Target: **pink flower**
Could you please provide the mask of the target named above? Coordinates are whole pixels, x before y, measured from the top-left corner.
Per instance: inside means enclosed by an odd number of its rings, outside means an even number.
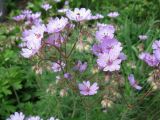
[[[42,40],[45,29],[45,26],[43,25],[40,25],[36,26],[31,26],[33,27],[29,30],[25,30],[22,35],[22,39],[24,47],[22,49],[21,55],[26,58],[28,58],[32,56],[38,52],[41,46],[41,40]]]
[[[58,60],[57,62],[53,62],[52,66],[52,70],[55,72],[59,72],[65,67],[65,63],[61,61]]]
[[[90,10],[89,9],[87,10],[84,8],[82,8],[78,9],[80,8],[75,8],[74,11],[69,10],[66,12],[66,16],[71,20],[80,22],[83,21],[90,20],[92,15]]]
[[[32,11],[30,10],[23,10],[21,13],[27,17],[28,15],[32,13]]]
[[[128,77],[128,79],[130,83],[131,86],[138,90],[141,90],[142,88],[143,87],[139,86],[135,80],[133,73],[132,75],[131,73]]]
[[[53,7],[49,4],[43,4],[41,7],[46,11],[52,8]]]
[[[48,24],[47,25],[47,32],[50,33],[54,33],[62,31],[66,26],[68,23],[68,19],[64,17],[61,17],[60,20],[57,16],[55,19],[50,19]]]
[[[116,55],[118,54],[114,54],[114,53],[110,55],[109,55],[106,53],[99,55],[97,61],[98,66],[102,69],[104,70],[102,71],[112,71],[110,72],[115,71],[120,69],[120,64],[122,60],[117,58],[120,57]]]
[[[104,39],[110,38],[111,40],[114,36],[114,34],[115,30],[113,26],[109,25],[106,25],[102,27],[99,27],[99,29],[96,33],[96,39],[100,41]]]
[[[81,83],[78,85],[80,92],[80,94],[87,96],[88,95],[93,95],[97,93],[97,91],[99,88],[96,82],[92,85],[91,86],[89,81],[83,81],[83,83]]]
[[[38,116],[32,116],[27,119],[28,120],[44,120],[42,119]]]
[[[160,40],[156,40],[156,42],[155,40],[152,46],[153,49],[155,50],[159,49],[160,51]]]
[[[21,55],[26,58],[30,58],[32,56],[39,51],[35,49],[22,48]]]
[[[154,67],[158,65],[159,64],[159,60],[157,59],[158,55],[156,58],[155,54],[143,53],[142,52],[139,56],[140,59],[145,61],[149,66]]]
[[[140,35],[138,36],[140,40],[145,40],[149,37],[146,35]]]
[[[121,43],[117,41],[119,40],[117,40],[113,38],[114,39],[106,38],[108,39],[103,39],[100,44],[102,49],[103,53],[113,54],[117,56],[119,56],[119,55],[122,50]]]
[[[25,19],[25,15],[22,14],[14,17],[12,18],[16,21],[21,21]]]
[[[91,20],[94,19],[92,20],[103,19],[104,17],[104,16],[98,13],[94,16],[91,16]]]
[[[22,112],[18,113],[18,112],[13,113],[15,114],[10,115],[10,118],[7,118],[7,120],[24,120],[25,116]]]
[[[105,28],[110,30],[114,32],[113,33],[115,32],[115,27],[111,24],[109,24],[97,23],[97,26],[98,30],[104,29]]]
[[[78,71],[82,73],[83,72],[87,69],[87,62],[82,63],[80,60],[79,60],[77,64],[75,65],[73,69]]]
[[[41,15],[41,13],[39,12],[35,12],[37,13],[32,13],[27,15],[27,19],[31,21],[32,21],[39,18]]]
[[[50,35],[47,40],[46,43],[50,45],[57,46],[55,47],[60,47],[64,42],[64,38],[59,34],[61,33],[57,33]]]
[[[114,18],[119,16],[119,13],[117,12],[110,12],[107,16],[111,18]]]

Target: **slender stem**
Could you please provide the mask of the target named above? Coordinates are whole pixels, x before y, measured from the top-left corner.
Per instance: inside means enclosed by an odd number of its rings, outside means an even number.
[[[14,93],[16,97],[17,103],[20,104],[19,96],[18,95],[15,89],[13,88]]]
[[[77,43],[79,40],[82,29],[82,27],[80,27],[80,29],[79,33],[78,38],[75,42],[68,56],[66,57],[69,58],[70,57],[72,53],[75,48]]]
[[[69,58],[70,57],[72,53],[75,48],[77,43],[79,40],[80,39],[77,39],[74,44],[68,56],[66,57]]]

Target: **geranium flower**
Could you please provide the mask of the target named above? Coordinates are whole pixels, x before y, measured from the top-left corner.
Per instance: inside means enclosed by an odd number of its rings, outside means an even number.
[[[50,19],[48,24],[47,25],[47,32],[50,33],[54,33],[62,31],[66,26],[68,23],[68,19],[64,17],[61,17],[60,20],[57,16],[55,19]]]
[[[159,63],[159,62],[155,55],[153,54],[145,53],[141,53],[139,56],[140,59],[145,61],[149,66],[153,67],[158,65]]]
[[[117,12],[110,12],[107,16],[111,18],[114,18],[119,16],[119,13]]]
[[[21,21],[25,19],[25,15],[22,14],[14,17],[12,18],[16,21]]]
[[[133,73],[132,75],[131,73],[128,77],[128,79],[130,83],[130,85],[134,88],[138,90],[141,90],[142,88],[143,87],[139,86],[135,80]]]
[[[49,4],[43,4],[41,7],[46,11],[52,8],[53,7]]]
[[[147,39],[149,37],[146,35],[140,35],[138,36],[140,40],[144,40],[143,41]]]
[[[10,117],[6,119],[9,120],[24,120],[25,116],[22,112],[18,113],[18,112],[13,113],[15,114],[10,115]]]
[[[44,120],[42,119],[38,116],[32,116],[27,119],[28,120]]]
[[[108,53],[104,53],[100,55],[99,56],[97,60],[97,63],[100,68],[104,70],[102,71],[112,71],[110,72],[115,71],[120,69],[120,64],[122,60],[120,59],[118,59],[117,53],[115,56],[114,53],[111,55],[106,54]]]
[[[99,88],[96,82],[94,84],[93,82],[93,86],[92,84],[91,86],[89,81],[83,81],[83,83],[81,83],[78,85],[80,92],[80,94],[87,96],[88,95],[93,95],[97,93],[97,91]]]
[[[87,62],[82,63],[80,60],[79,60],[77,64],[75,65],[73,69],[78,71],[82,73],[83,72],[87,69]]]
[[[74,11],[69,10],[66,12],[66,16],[71,20],[77,21],[80,22],[88,20],[90,20],[92,15],[90,10],[89,9],[87,10],[84,8],[82,8],[78,9],[80,8],[75,8]]]
[[[108,38],[112,39],[114,37],[114,33],[115,31],[114,27],[110,25],[105,25],[107,26],[99,27],[99,29],[96,33],[96,39],[100,41],[104,39],[108,39]]]
[[[51,67],[54,72],[59,72],[65,67],[65,63],[61,61],[58,60],[57,62],[53,62],[52,65],[52,67]]]

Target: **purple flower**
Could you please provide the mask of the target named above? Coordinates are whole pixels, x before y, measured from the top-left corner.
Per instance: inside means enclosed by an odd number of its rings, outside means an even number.
[[[144,40],[143,41],[147,39],[149,37],[146,35],[140,35],[138,36],[140,40]]]
[[[80,60],[79,60],[77,64],[76,63],[76,67],[75,65],[73,69],[78,71],[82,73],[83,72],[87,69],[87,62],[82,63]]]
[[[117,40],[113,38],[114,39],[106,38],[102,40],[101,43],[97,44],[94,44],[92,48],[93,53],[98,56],[102,54],[102,53],[113,54],[114,52],[114,55],[119,56],[120,53],[122,49],[121,44],[121,43],[117,41]]]
[[[37,51],[37,50],[25,48],[22,48],[21,55],[26,58],[30,58],[32,56],[39,51]]]
[[[72,79],[72,75],[69,73],[65,73],[64,76],[64,78],[71,80]]]
[[[52,8],[53,7],[49,4],[43,4],[41,7],[46,11]]]
[[[65,67],[65,63],[61,61],[58,60],[57,62],[53,62],[52,66],[52,70],[55,72],[59,72]]]
[[[110,12],[107,16],[111,18],[115,18],[119,16],[119,13],[117,12]]]
[[[70,9],[66,8],[61,8],[63,9],[58,9],[57,12],[60,13],[65,13]]]
[[[23,10],[21,13],[26,16],[27,16],[33,12],[30,10]]]
[[[66,16],[71,20],[80,22],[83,21],[90,20],[92,15],[90,10],[89,9],[87,10],[84,8],[82,8],[78,9],[80,8],[75,8],[74,11],[69,10],[66,12]]]
[[[159,49],[160,51],[160,40],[156,40],[156,42],[155,40],[152,46],[153,49],[155,50]]]
[[[12,18],[16,21],[21,21],[25,19],[25,15],[19,15]]]
[[[50,45],[57,46],[55,47],[60,47],[64,42],[64,38],[59,34],[61,33],[57,33],[50,35],[47,40],[46,43]]]
[[[81,83],[78,85],[80,92],[80,94],[87,96],[88,95],[93,95],[97,93],[97,91],[99,88],[96,82],[92,85],[91,86],[89,81],[83,81],[83,83]]]
[[[27,15],[27,20],[28,24],[34,24],[35,22],[35,20],[36,22],[38,18],[39,19],[41,15],[41,13],[39,12],[35,12],[37,13],[32,13]]]
[[[98,31],[96,33],[96,39],[100,41],[104,39],[108,39],[108,38],[112,39],[114,37],[114,33],[115,31],[114,27],[110,25],[107,25],[103,27],[100,27]]]
[[[123,61],[127,59],[127,56],[122,52],[121,52],[118,58],[122,60]]]
[[[93,55],[94,53],[97,57],[100,53],[101,55],[103,52],[101,45],[102,44],[94,44],[92,48]]]
[[[104,16],[98,13],[94,16],[91,16],[90,20],[91,18],[91,20],[94,19],[92,20],[103,19],[104,17]]]
[[[27,119],[28,120],[44,120],[42,119],[38,116],[32,116]]]
[[[120,53],[122,49],[121,44],[121,43],[117,41],[117,40],[113,38],[114,39],[106,38],[108,39],[103,39],[100,44],[102,48],[103,53],[113,54],[117,56],[119,56]]]
[[[66,26],[68,23],[68,19],[63,17],[60,18],[60,20],[57,16],[55,19],[50,19],[48,24],[47,25],[47,32],[50,33],[54,33],[62,31]]]
[[[158,50],[154,50],[153,53],[157,60],[160,62],[160,49],[156,49]]]
[[[18,113],[18,112],[13,113],[15,114],[10,115],[10,117],[6,119],[9,120],[24,120],[25,116],[22,112]]]
[[[134,88],[138,90],[141,90],[142,88],[143,87],[139,86],[135,80],[133,73],[132,75],[131,73],[128,77],[128,79],[130,83],[130,85]]]
[[[22,49],[21,55],[25,57],[26,58],[28,58],[32,56],[39,51],[39,50],[41,46],[41,40],[42,40],[45,29],[45,26],[43,25],[40,25],[36,26],[31,26],[33,27],[29,30],[25,30],[22,34],[22,39],[24,46]]]
[[[119,57],[116,55],[114,55],[114,53],[111,55],[106,54],[108,53],[104,53],[100,55],[99,54],[97,61],[98,66],[102,69],[104,70],[102,71],[112,71],[110,72],[115,71],[120,69],[120,64],[122,60],[117,58]]]
[[[113,31],[114,34],[115,30],[115,27],[113,25],[109,24],[107,24],[97,23],[97,28],[100,30],[105,28],[111,30],[109,31]]]
[[[56,117],[52,117],[46,120],[60,120],[55,118]]]
[[[158,65],[159,63],[158,59],[156,58],[154,54],[152,55],[148,53],[143,53],[139,55],[139,57],[140,59],[145,61],[149,66],[154,67]]]

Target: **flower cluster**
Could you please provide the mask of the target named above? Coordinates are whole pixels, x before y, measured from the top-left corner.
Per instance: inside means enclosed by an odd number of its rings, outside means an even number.
[[[30,10],[25,10],[23,11],[22,11],[20,15],[16,16],[13,17],[13,20],[17,21],[21,21],[25,20],[26,22],[26,24],[31,25],[35,25],[40,24],[42,20],[40,19],[41,15],[41,13],[39,12],[34,13]]]
[[[145,52],[141,53],[139,56],[140,59],[146,62],[149,66],[153,67],[157,67],[159,65],[160,61],[160,40],[156,40],[156,42],[155,40],[152,46],[153,52],[153,54],[152,54]]]
[[[28,58],[34,55],[38,52],[41,47],[41,43],[43,36],[44,33],[46,28],[45,27],[44,25],[34,25],[36,26],[32,26],[32,28],[28,30],[25,30],[22,35],[22,41],[21,45],[22,49],[21,54],[23,57]]]
[[[22,112],[17,113],[19,112],[15,112],[14,114],[10,115],[10,117],[5,120],[44,120],[38,116],[34,116],[26,117],[25,116]],[[52,117],[46,120],[60,120],[55,118],[56,117]]]
[[[65,16],[60,17],[50,18],[46,24],[41,18],[41,12],[34,13],[30,10],[26,10],[22,11],[21,15],[23,15],[25,20],[27,20],[27,24],[25,24],[27,29],[24,30],[22,34],[22,42],[19,46],[21,47],[21,55],[26,58],[30,58],[37,54],[36,59],[46,59],[51,61],[54,60],[52,64],[51,68],[53,72],[59,72],[58,75],[62,71],[64,80],[69,80],[69,82],[75,81],[75,74],[84,73],[86,70],[88,65],[87,62],[83,62],[79,60],[73,68],[72,72],[79,71],[74,74],[71,73],[71,69],[70,71],[67,70],[69,65],[68,64],[68,60],[72,53],[72,52],[76,47],[76,43],[79,43],[79,37],[73,46],[72,51],[67,50],[67,43],[72,33],[73,28],[80,25],[86,21],[100,19],[104,18],[104,16],[98,13],[93,15],[89,9],[81,8],[75,8],[73,11],[69,9],[66,11]],[[97,23],[98,30],[96,32],[96,38],[98,43],[93,45],[92,52],[98,57],[97,61],[98,67],[104,71],[115,71],[120,69],[120,65],[122,61],[126,59],[125,55],[122,51],[122,46],[120,42],[116,39],[114,34],[115,32],[115,28],[113,25],[103,24]],[[80,94],[85,95],[92,95],[96,94],[99,88],[98,83],[94,82],[92,86],[89,81],[84,81],[78,85],[80,92]],[[43,4],[41,7],[47,11],[53,7],[48,4]],[[48,57],[48,53],[53,50],[55,53],[52,60]],[[77,81],[73,83],[77,87]],[[78,24],[73,24],[74,22],[78,22]],[[82,33],[78,34],[81,35]]]
[[[115,39],[114,34],[115,30],[114,26],[105,24],[98,24],[98,31],[96,33],[96,39],[98,40],[98,44],[94,44],[92,48],[93,53],[98,57],[97,62],[98,65],[100,69],[102,69],[104,71],[113,71],[118,70],[120,69],[120,65],[122,61],[126,59],[126,57],[124,53],[122,51],[122,47],[120,41],[119,43],[117,39]]]

